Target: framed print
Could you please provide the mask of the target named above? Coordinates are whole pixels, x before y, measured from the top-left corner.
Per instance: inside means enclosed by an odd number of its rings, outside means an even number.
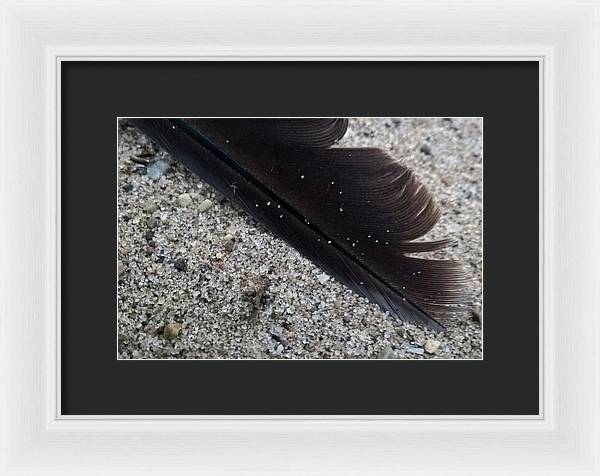
[[[598,410],[598,217],[591,212],[598,199],[598,5],[594,3],[441,5],[436,3],[306,4],[247,3],[66,5],[51,2],[3,5],[2,231],[2,473],[265,473],[407,473],[598,474]]]

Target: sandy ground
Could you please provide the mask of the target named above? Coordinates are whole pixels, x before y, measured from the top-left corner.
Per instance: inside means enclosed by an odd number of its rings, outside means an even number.
[[[443,333],[435,333],[399,321],[341,285],[295,251],[202,182],[125,121],[119,124],[118,151],[118,351],[119,359],[294,358],[344,359],[351,358],[457,359],[482,357],[481,305],[482,301],[482,118],[359,118],[350,120],[350,128],[339,146],[366,146],[384,148],[412,169],[435,196],[443,211],[441,221],[427,237],[453,236],[459,244],[435,255],[463,260],[467,265],[474,289],[473,312],[453,321]]]

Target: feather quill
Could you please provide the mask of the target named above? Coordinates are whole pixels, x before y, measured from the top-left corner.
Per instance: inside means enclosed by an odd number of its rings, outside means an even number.
[[[381,150],[372,148],[340,148],[334,146],[345,134],[348,124],[347,119],[134,119],[133,123],[203,180],[254,217],[273,233],[295,247],[298,251],[355,292],[379,305],[381,309],[405,321],[422,325],[434,330],[441,330],[446,319],[463,311],[468,301],[467,281],[464,269],[458,261],[417,258],[411,254],[435,251],[448,246],[453,240],[414,241],[429,232],[440,218],[440,212],[431,195],[418,181],[412,172]]]

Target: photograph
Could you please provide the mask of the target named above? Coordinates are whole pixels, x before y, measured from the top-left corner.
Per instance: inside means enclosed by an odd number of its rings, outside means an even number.
[[[118,117],[117,126],[117,315],[115,334],[118,360],[168,359],[335,360],[361,359],[480,360],[483,354],[483,117]]]

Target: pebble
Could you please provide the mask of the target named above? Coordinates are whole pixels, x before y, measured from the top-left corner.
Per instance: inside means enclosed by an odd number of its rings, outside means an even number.
[[[265,277],[261,277],[253,280],[249,280],[246,285],[246,288],[244,293],[247,299],[252,303],[255,308],[261,307],[264,302],[265,296],[267,291],[269,287],[269,282]]]
[[[281,326],[277,325],[272,327],[270,332],[272,336],[273,337],[277,340],[281,341],[283,338],[284,334],[284,330]]]
[[[425,144],[421,146],[419,150],[424,154],[430,156],[432,155],[432,152],[429,146]]]
[[[232,251],[234,247],[234,243],[233,238],[231,235],[226,235],[223,240],[223,246],[226,251],[230,252]]]
[[[164,174],[168,168],[168,163],[162,160],[159,160],[147,167],[147,175],[152,179],[156,180],[160,178]]]
[[[393,351],[392,347],[388,345],[381,350],[377,356],[378,359],[388,359],[393,358]]]
[[[127,183],[123,186],[123,190],[124,192],[128,192],[132,190],[133,189],[133,185],[131,183]]]
[[[432,354],[436,353],[440,345],[440,342],[434,339],[427,339],[425,343],[424,348],[425,352]]]
[[[160,222],[161,221],[157,218],[155,217],[151,217],[147,220],[147,224],[148,228],[152,229],[158,227]]]
[[[152,230],[148,230],[145,234],[145,238],[147,241],[151,241],[154,237],[154,232]]]
[[[209,199],[204,199],[206,200],[202,201],[198,207],[198,211],[202,213],[203,212],[204,212],[213,206],[213,202]]]
[[[420,355],[423,355],[425,352],[426,351],[422,348],[408,348],[407,351],[408,352]]]
[[[180,332],[182,327],[180,324],[176,323],[169,323],[164,327],[163,334],[166,337],[170,338],[178,336]]]
[[[158,207],[157,206],[153,200],[147,200],[144,205],[143,207],[144,211],[151,213],[157,210]]]
[[[328,275],[324,273],[317,275],[317,279],[320,284],[324,284],[330,279]]]
[[[151,162],[150,161],[147,156],[143,155],[141,156],[139,156],[131,157],[130,160],[135,163],[139,165],[147,165]]]
[[[118,261],[117,264],[117,272],[120,277],[126,270],[126,266],[120,261]]]
[[[185,259],[183,258],[177,258],[179,259],[175,260],[174,265],[175,268],[180,271],[185,271],[187,268],[187,263]]]
[[[187,193],[183,193],[178,196],[178,201],[180,206],[185,207],[189,206],[191,204],[192,200],[191,195]]]

